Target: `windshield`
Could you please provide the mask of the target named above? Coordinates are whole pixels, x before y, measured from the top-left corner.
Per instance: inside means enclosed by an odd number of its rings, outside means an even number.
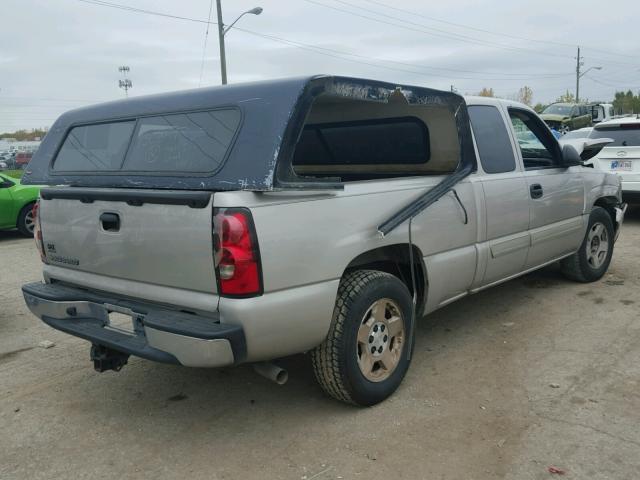
[[[593,139],[602,138],[610,138],[614,140],[614,142],[607,145],[608,147],[617,146],[640,146],[640,123],[631,123],[627,124],[624,124],[614,127],[598,129],[594,129],[589,137]]]
[[[558,104],[554,105],[549,105],[543,112],[543,114],[551,114],[569,116],[571,115],[572,109],[573,107],[569,105],[563,105]]]

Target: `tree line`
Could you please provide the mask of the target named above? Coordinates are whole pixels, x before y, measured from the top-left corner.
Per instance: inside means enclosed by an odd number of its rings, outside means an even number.
[[[9,138],[14,139],[18,141],[32,141],[38,138],[42,139],[47,133],[47,129],[42,128],[30,129],[32,130],[21,129],[14,132],[0,133],[0,141]]]
[[[617,91],[614,96],[614,99],[606,102],[596,102],[599,103],[612,103],[617,114],[640,113],[640,91],[636,95],[630,90],[626,91]],[[517,93],[503,97],[510,100],[514,100],[525,104],[532,107],[536,112],[540,113],[547,105],[540,103],[532,104],[533,96],[533,91],[529,86],[523,86]],[[575,103],[575,95],[567,90],[565,93],[556,98],[555,103]],[[497,97],[493,88],[483,87],[477,94],[478,96],[491,97]],[[583,103],[591,103],[588,99],[584,99]]]

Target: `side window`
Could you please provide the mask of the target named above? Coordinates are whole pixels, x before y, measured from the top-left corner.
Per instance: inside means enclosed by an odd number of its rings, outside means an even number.
[[[558,166],[560,162],[560,150],[557,142],[553,136],[539,119],[533,114],[525,110],[509,109],[509,113],[523,159],[525,169],[553,168]]]
[[[486,173],[498,173],[509,172],[515,170],[515,158],[513,149],[507,131],[506,126],[497,108],[493,106],[470,106],[468,109],[472,127],[482,166]]]

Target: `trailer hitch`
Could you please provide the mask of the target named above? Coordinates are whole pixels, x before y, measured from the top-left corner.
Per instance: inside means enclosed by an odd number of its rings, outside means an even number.
[[[109,370],[120,371],[128,362],[129,355],[106,347],[102,345],[92,344],[90,352],[90,357],[94,364],[94,368],[96,371],[101,373]]]

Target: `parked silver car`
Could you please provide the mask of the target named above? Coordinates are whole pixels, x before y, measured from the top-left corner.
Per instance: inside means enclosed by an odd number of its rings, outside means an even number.
[[[454,93],[350,78],[319,76],[203,89],[118,101],[68,112],[58,119],[26,170],[23,182],[56,185],[42,190],[35,237],[44,263],[44,282],[22,287],[28,307],[48,325],[91,342],[91,357],[98,371],[121,369],[130,355],[193,367],[217,367],[251,362],[266,376],[282,383],[287,373],[269,361],[295,353],[310,352],[318,382],[333,398],[360,405],[372,405],[385,399],[399,386],[410,364],[416,320],[448,303],[559,260],[568,278],[584,282],[599,280],[608,268],[624,214],[618,177],[581,166],[581,159],[595,154],[607,140],[562,147],[533,110],[515,102],[484,98],[464,98]]]

